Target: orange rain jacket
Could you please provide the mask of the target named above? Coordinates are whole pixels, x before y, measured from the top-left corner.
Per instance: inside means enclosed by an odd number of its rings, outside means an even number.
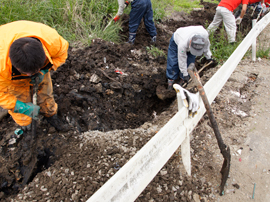
[[[37,39],[42,43],[47,59],[46,67],[55,70],[62,64],[65,62],[68,54],[68,42],[58,34],[56,30],[44,24],[30,21],[16,21],[0,26],[0,106],[5,109],[8,109],[16,123],[22,126],[26,126],[30,124],[32,120],[30,117],[23,114],[15,113],[13,111],[15,107],[17,99],[23,102],[31,102],[31,97],[30,86],[33,86],[30,83],[31,79],[26,75],[21,74],[16,68],[12,67],[11,61],[9,57],[9,49],[12,43],[17,39],[24,37],[32,37]],[[52,85],[50,73],[47,73],[44,78],[43,82],[40,83],[38,93],[38,105],[41,107],[40,112],[49,117],[53,115],[57,112],[57,105],[54,101],[52,93]]]

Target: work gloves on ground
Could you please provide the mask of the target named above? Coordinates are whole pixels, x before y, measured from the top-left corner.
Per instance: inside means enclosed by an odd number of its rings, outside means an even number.
[[[30,82],[31,84],[35,84],[36,82],[36,77],[39,77],[38,84],[40,84],[43,80],[46,73],[48,73],[49,70],[47,69],[45,70],[40,70],[40,72],[32,76],[31,77],[31,81]]]
[[[18,100],[17,99],[16,104],[14,110],[15,113],[19,113],[24,114],[28,116],[29,116],[35,120],[39,119],[38,118],[38,116],[40,109],[41,108],[37,105],[32,104],[34,103],[28,102],[30,103],[25,103]]]
[[[179,92],[182,99],[184,106],[188,108],[189,112],[189,116],[192,117],[196,114],[198,109],[199,109],[199,96],[193,93],[191,93],[187,90],[183,88],[179,85],[177,84],[173,84],[173,88],[175,89],[178,94]]]
[[[241,25],[240,24],[242,20],[242,18],[241,17],[237,17],[235,22],[236,22],[237,25]]]

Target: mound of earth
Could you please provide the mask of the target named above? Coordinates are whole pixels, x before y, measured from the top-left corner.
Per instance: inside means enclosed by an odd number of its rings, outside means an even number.
[[[23,178],[22,174],[25,168],[25,162],[31,150],[24,151],[31,134],[25,134],[21,136],[14,136],[14,130],[18,127],[9,115],[5,115],[0,122],[1,129],[0,136],[0,201],[85,201],[126,163],[140,148],[144,146],[169,119],[176,113],[175,96],[169,99],[162,100],[157,97],[156,90],[158,85],[166,87],[167,83],[165,74],[166,68],[166,57],[162,56],[155,58],[147,50],[151,46],[150,37],[141,22],[134,46],[124,43],[116,44],[98,39],[94,39],[90,47],[70,47],[67,62],[56,71],[51,73],[53,81],[55,99],[59,107],[58,114],[64,122],[68,123],[73,129],[67,133],[59,133],[41,117],[38,122],[37,141],[38,161],[30,181],[24,189],[19,188]],[[187,177],[181,165],[181,157],[178,152],[175,153],[161,171],[138,198],[137,201],[191,201],[198,197],[205,201],[215,199],[217,188],[212,182],[219,182],[220,159],[215,161],[206,160],[202,162],[202,156],[213,156],[218,148],[215,142],[213,143],[214,136],[208,123],[208,118],[204,117],[193,133],[192,148],[192,177]],[[175,13],[169,18],[156,24],[158,36],[155,45],[167,55],[167,50],[172,33],[179,27],[193,25],[204,25],[212,21],[215,12],[216,4],[203,3],[205,10],[194,11],[189,14]],[[237,115],[229,119],[225,116],[229,107],[217,96],[214,112],[226,120],[224,128],[233,127],[239,121]],[[201,75],[205,83],[217,70],[219,66],[210,66]],[[126,14],[123,18],[123,29],[121,33],[124,42],[128,35],[128,17]],[[249,84],[241,88],[242,92],[251,90],[255,85]],[[200,69],[202,65],[197,61],[197,68]],[[246,27],[250,30],[250,23],[247,21]],[[192,82],[187,88],[192,89]]]

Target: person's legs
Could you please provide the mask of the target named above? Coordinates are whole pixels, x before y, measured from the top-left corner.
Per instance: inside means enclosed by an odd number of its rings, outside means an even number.
[[[223,19],[222,15],[221,14],[221,8],[224,8],[222,7],[217,7],[216,10],[216,12],[213,20],[209,26],[208,25],[207,31],[210,33],[215,31],[219,26]]]
[[[129,40],[128,42],[133,44],[135,40],[137,30],[143,17],[145,12],[146,12],[147,6],[148,5],[141,3],[145,0],[136,0],[131,3],[131,7],[129,23]]]
[[[155,37],[157,35],[156,28],[154,24],[153,18],[153,14],[152,5],[150,0],[144,0],[147,4],[147,8],[143,18],[144,18],[144,22],[147,32],[150,34],[151,38]]]
[[[235,18],[232,12],[225,8],[221,11],[222,13],[224,26],[226,30],[228,37],[228,42],[230,43],[235,42],[236,32],[237,28],[235,20]]]
[[[171,85],[174,83],[174,79],[175,80],[179,77],[179,73],[180,71],[178,65],[178,51],[176,43],[174,41],[174,35],[173,35],[170,41],[168,50],[167,61],[166,76],[168,79],[168,84]],[[168,87],[169,89],[169,86]]]

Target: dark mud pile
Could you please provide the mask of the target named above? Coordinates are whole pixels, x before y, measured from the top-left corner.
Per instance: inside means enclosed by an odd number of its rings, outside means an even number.
[[[85,201],[116,172],[118,167],[123,166],[135,153],[127,152],[115,145],[110,145],[110,139],[102,143],[93,141],[84,146],[81,142],[83,132],[96,130],[102,132],[127,129],[120,133],[119,143],[128,147],[133,147],[135,142],[125,139],[127,135],[133,139],[137,132],[130,132],[147,122],[155,120],[156,116],[167,110],[174,99],[159,100],[156,94],[156,87],[160,85],[167,86],[165,73],[166,69],[166,56],[154,58],[147,51],[147,47],[151,46],[150,37],[141,22],[134,46],[125,43],[117,44],[96,39],[92,42],[91,46],[76,48],[70,47],[68,60],[56,72],[52,72],[55,99],[59,107],[58,114],[64,122],[68,123],[73,129],[67,133],[59,133],[51,127],[40,117],[38,125],[38,138],[36,142],[38,150],[38,163],[31,178],[32,182],[22,191],[20,185],[23,179],[24,161],[30,151],[24,152],[23,145],[27,144],[26,135],[19,137],[14,136],[14,130],[18,127],[8,114],[0,123],[1,128],[0,135],[0,201],[8,201],[16,196],[17,201],[45,201],[49,200],[56,201]],[[175,13],[179,20],[169,18],[157,23],[157,41],[155,45],[167,55],[167,50],[172,33],[179,27],[193,25],[204,25],[212,21],[216,8],[215,4],[204,3],[206,9],[199,11],[194,11],[189,15],[181,13]],[[191,199],[186,190],[193,189],[193,193],[199,193],[196,187],[201,187],[201,193],[206,195],[211,193],[210,185],[201,181],[182,178],[180,186],[189,185],[184,189],[185,193],[177,197],[190,202]],[[138,151],[157,131],[153,131],[139,138],[136,148]],[[123,16],[123,42],[128,38],[128,16]],[[150,196],[156,192],[149,186],[145,197],[138,197],[138,201],[148,201]],[[161,197],[157,195],[156,201],[169,201],[176,196],[168,194]],[[165,176],[160,176],[154,181],[164,180],[169,184],[172,179]],[[171,167],[172,172],[177,176],[180,172]],[[115,158],[111,162],[106,158]],[[200,64],[196,65],[200,69]]]

